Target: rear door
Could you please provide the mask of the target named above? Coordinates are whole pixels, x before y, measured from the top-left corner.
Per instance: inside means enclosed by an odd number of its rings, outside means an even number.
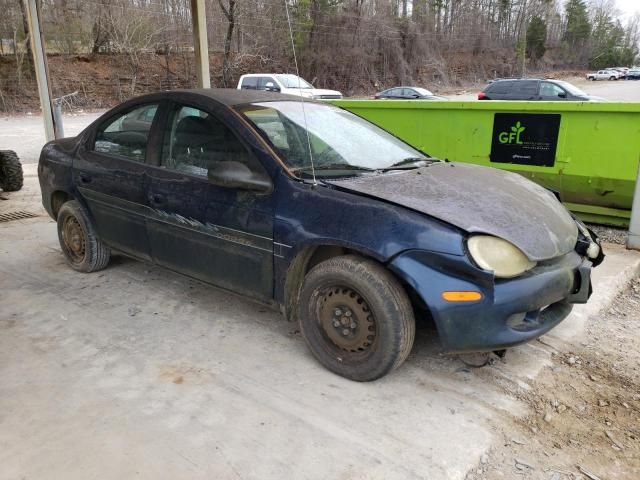
[[[263,300],[271,300],[273,293],[273,198],[271,193],[259,193],[214,185],[208,181],[208,169],[218,162],[233,161],[242,163],[251,169],[266,174],[261,164],[230,129],[209,108],[175,103],[169,109],[165,124],[162,152],[159,165],[149,170],[148,197],[153,210],[148,222],[148,231],[153,259],[156,263],[207,282]]]
[[[508,99],[519,100],[539,100],[539,82],[536,80],[523,80],[521,81],[514,82],[514,86],[512,92],[512,96]]]
[[[511,94],[513,86],[515,82],[513,81],[497,81],[490,85],[485,92],[490,99],[497,100],[503,100],[508,99]]]
[[[416,91],[410,88],[403,88],[402,90],[402,94],[403,98],[408,99],[414,99],[419,97],[419,96]]]
[[[147,171],[147,159],[153,154],[154,130],[161,102],[150,102],[129,107],[116,113],[101,123],[83,146],[79,150],[73,165],[73,180],[80,195],[87,205],[100,238],[113,248],[143,260],[151,260],[145,221],[149,208],[146,193]]]
[[[399,88],[394,88],[386,91],[382,96],[384,98],[392,99],[397,98],[399,97],[401,93],[401,89]]]

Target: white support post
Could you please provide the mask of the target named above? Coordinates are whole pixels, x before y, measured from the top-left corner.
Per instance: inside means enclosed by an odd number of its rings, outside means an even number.
[[[210,77],[207,32],[205,6],[205,0],[191,0],[191,9],[195,59],[197,76],[198,88],[210,88]]]
[[[629,249],[640,250],[640,162],[639,160],[638,173],[635,186],[631,215],[627,247]]]
[[[33,53],[34,66],[38,88],[39,96],[43,115],[46,141],[50,141],[56,138],[55,133],[55,123],[51,100],[51,94],[47,64],[40,20],[40,10],[36,0],[25,0],[27,11],[31,49]]]

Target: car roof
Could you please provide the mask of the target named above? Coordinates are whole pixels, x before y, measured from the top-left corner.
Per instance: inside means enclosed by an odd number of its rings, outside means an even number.
[[[555,81],[554,79],[550,79],[532,78],[506,78],[504,79],[497,79],[492,82],[493,83],[503,82],[510,81],[508,82],[521,81],[539,81],[543,80],[548,81]]]
[[[173,99],[179,101],[181,96],[185,94],[194,95],[207,99],[211,99],[218,103],[229,107],[256,102],[285,101],[301,101],[301,97],[293,95],[284,94],[277,92],[271,92],[256,90],[243,90],[228,88],[212,88],[208,89],[181,89],[166,91],[148,95],[149,97],[158,98]],[[318,103],[306,98],[304,103]],[[135,98],[135,100],[145,99],[147,95]]]
[[[292,75],[297,76],[296,74],[292,73],[253,73],[249,74],[245,74],[240,77],[266,76],[269,75],[269,76],[284,75]]]

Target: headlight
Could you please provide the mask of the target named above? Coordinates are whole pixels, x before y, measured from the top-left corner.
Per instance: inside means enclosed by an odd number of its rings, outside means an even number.
[[[483,269],[493,271],[495,276],[501,278],[510,278],[515,277],[533,268],[537,264],[528,259],[521,250],[509,242],[497,237],[485,235],[475,235],[468,238],[467,245],[470,253],[474,261]]]

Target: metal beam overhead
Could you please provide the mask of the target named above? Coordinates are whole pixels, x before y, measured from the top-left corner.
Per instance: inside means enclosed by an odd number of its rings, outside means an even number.
[[[194,40],[194,48],[196,67],[198,88],[211,88],[210,78],[209,61],[208,43],[206,23],[205,0],[191,0],[191,4],[192,24]]]

